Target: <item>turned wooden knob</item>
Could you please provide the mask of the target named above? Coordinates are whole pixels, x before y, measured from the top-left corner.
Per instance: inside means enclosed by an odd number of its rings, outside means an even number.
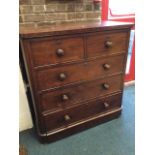
[[[104,102],[104,107],[107,108],[109,107],[109,104],[106,102]]]
[[[105,43],[105,47],[109,48],[112,47],[113,43],[110,41],[106,41]]]
[[[57,49],[56,53],[58,57],[60,57],[64,55],[64,50],[62,49]]]
[[[60,73],[59,75],[59,79],[62,81],[66,79],[67,75],[63,73]]]
[[[63,94],[62,97],[62,101],[66,101],[70,99],[69,98],[66,94]]]
[[[103,86],[104,89],[109,89],[110,86],[108,84],[104,83]]]
[[[108,70],[109,69],[110,69],[111,66],[109,64],[105,64],[103,65],[104,69]]]
[[[67,122],[71,120],[70,116],[69,115],[65,115],[64,118],[66,122],[67,120]]]

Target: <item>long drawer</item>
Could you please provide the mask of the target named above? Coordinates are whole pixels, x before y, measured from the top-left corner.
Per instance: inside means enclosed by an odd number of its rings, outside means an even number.
[[[61,128],[69,126],[78,122],[81,122],[87,119],[101,114],[113,109],[119,108],[121,105],[121,98],[122,94],[118,94],[104,98],[101,98],[97,100],[90,102],[88,102],[82,105],[72,108],[65,110],[52,114],[44,115],[45,124],[46,128],[47,131],[51,131],[55,129]]]
[[[73,85],[72,87],[62,88],[61,88],[51,91],[50,92],[41,94],[40,99],[41,103],[42,111],[49,111],[47,110],[53,111],[71,106],[73,106],[79,103],[101,96],[115,92],[120,91],[122,88],[122,75],[116,75],[111,77],[101,78],[101,79],[88,82],[78,85]]]
[[[48,89],[52,87],[62,86],[66,84],[67,84],[84,80],[89,80],[97,78],[95,77],[107,76],[105,75],[115,74],[121,72],[123,72],[125,55],[123,54],[124,55],[120,55],[113,57],[103,58],[99,59],[96,61],[91,61],[83,63],[78,64],[70,65],[59,67],[53,68],[37,71],[38,88],[39,90],[43,90]]]

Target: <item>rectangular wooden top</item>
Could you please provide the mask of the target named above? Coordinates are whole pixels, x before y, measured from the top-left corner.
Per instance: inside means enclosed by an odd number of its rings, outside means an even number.
[[[126,28],[130,28],[135,24],[131,23],[121,22],[107,21],[103,21],[105,22],[77,22],[61,24],[57,25],[39,26],[20,26],[19,33],[20,31],[20,37],[23,38],[30,38],[39,37],[52,36],[61,35],[77,33],[91,32],[105,30],[119,29]]]

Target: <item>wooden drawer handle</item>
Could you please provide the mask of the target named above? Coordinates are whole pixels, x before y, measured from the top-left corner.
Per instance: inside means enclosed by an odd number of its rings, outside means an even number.
[[[104,89],[109,89],[110,86],[107,84],[105,83],[102,85]]]
[[[104,69],[109,70],[111,66],[109,64],[105,64],[103,65]]]
[[[59,79],[62,81],[66,79],[67,77],[68,76],[64,73],[60,73],[59,75]]]
[[[62,97],[62,101],[66,101],[70,99],[69,98],[68,95],[64,94],[60,97]]]
[[[66,122],[67,120],[67,122],[71,120],[71,117],[69,115],[65,115],[64,118]]]
[[[57,49],[56,53],[58,57],[62,57],[64,54],[64,50],[62,49]]]
[[[105,43],[105,47],[109,48],[113,46],[113,42],[109,41],[106,41]]]
[[[106,102],[104,102],[104,107],[107,108],[109,107],[109,104]]]

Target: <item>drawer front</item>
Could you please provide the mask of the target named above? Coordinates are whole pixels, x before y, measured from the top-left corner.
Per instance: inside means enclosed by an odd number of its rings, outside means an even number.
[[[50,92],[41,94],[41,102],[42,110],[45,111],[51,110],[53,111],[67,107],[71,106],[75,106],[76,104],[80,104],[81,102],[88,101],[88,100],[114,92],[120,91],[122,88],[122,75],[115,75],[115,76],[104,78],[98,80],[92,81],[78,85],[75,85],[71,87],[65,88],[60,88],[56,90],[54,90]]]
[[[67,84],[84,80],[89,80],[94,79],[97,77],[104,76],[115,73],[122,72],[124,67],[124,63],[125,55],[120,55],[118,56],[112,57],[99,59],[95,61],[91,61],[83,63],[71,65],[55,68],[43,70],[37,72],[38,86],[39,90],[42,90],[47,89],[52,87],[61,86]]]
[[[66,62],[70,61],[74,61],[78,60],[83,59],[84,55],[84,51],[83,38],[79,37],[74,38],[58,39],[54,39],[50,38],[46,39],[39,39],[31,40],[30,43],[31,51],[33,62],[34,67],[48,65],[53,64]]]
[[[103,55],[110,55],[116,53],[122,53],[127,51],[128,32],[114,32],[106,33],[102,32],[104,33],[96,33],[87,37],[87,51],[88,57],[91,57]]]
[[[105,98],[101,98],[97,100],[90,102],[88,102],[84,104],[77,107],[72,108],[62,111],[49,115],[45,115],[44,117],[45,121],[45,125],[48,132],[49,131],[59,128],[66,127],[70,125],[75,124],[78,122],[83,121],[87,119],[101,114],[113,109],[115,109],[121,106],[121,98],[122,94],[118,94]]]

